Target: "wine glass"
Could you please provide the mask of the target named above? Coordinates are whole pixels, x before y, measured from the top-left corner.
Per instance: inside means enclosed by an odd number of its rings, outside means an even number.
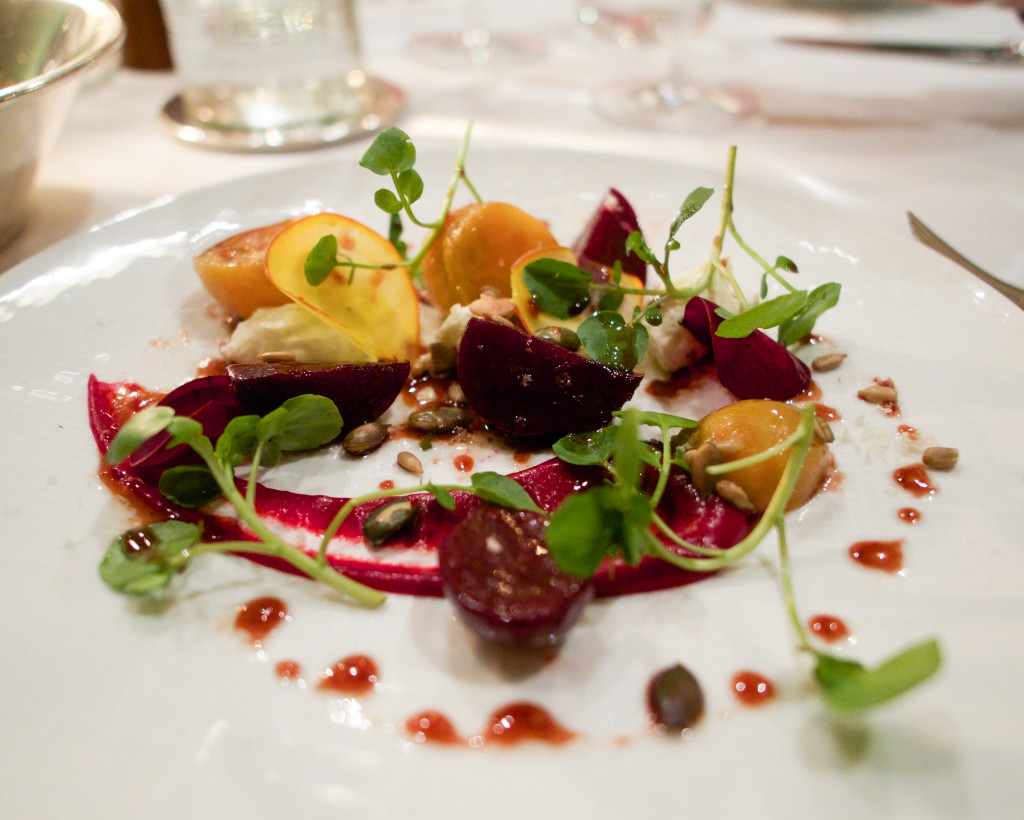
[[[456,0],[457,25],[452,29],[427,32],[413,38],[409,45],[410,51],[415,57],[425,62],[444,68],[460,69],[469,66],[486,66],[498,68],[516,65],[542,57],[546,51],[546,46],[540,37],[524,33],[502,30],[490,25],[483,13],[490,5],[479,0]]]
[[[597,35],[612,39],[619,46],[626,49],[644,45],[654,45],[667,51],[668,65],[662,73],[649,79],[616,84],[601,89],[595,96],[595,106],[599,113],[613,121],[634,126],[669,129],[682,128],[689,130],[722,127],[738,117],[748,117],[757,113],[759,107],[756,96],[741,87],[709,84],[697,79],[693,69],[705,55],[704,40],[713,18],[713,0],[580,0],[579,19]]]

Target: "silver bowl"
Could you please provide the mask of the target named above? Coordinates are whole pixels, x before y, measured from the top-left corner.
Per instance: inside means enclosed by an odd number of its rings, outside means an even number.
[[[124,27],[118,11],[106,0],[0,0],[0,247],[7,245],[23,228],[28,218],[30,201],[39,162],[53,144],[65,119],[69,107],[83,79],[92,67],[119,49],[124,37]]]

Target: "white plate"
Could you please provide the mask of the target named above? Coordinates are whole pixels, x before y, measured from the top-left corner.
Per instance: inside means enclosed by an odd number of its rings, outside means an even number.
[[[106,590],[95,570],[107,542],[131,521],[131,514],[102,487],[86,418],[85,387],[89,374],[166,389],[190,376],[221,338],[189,262],[194,251],[237,229],[329,207],[382,226],[370,200],[378,180],[351,161],[275,173],[189,194],[64,242],[4,275],[0,305],[3,579],[2,799],[4,816],[147,817],[367,817],[680,816],[812,818],[1009,817],[1023,799],[1019,632],[1024,627],[1021,381],[1024,317],[1007,302],[934,255],[790,186],[757,184],[741,155],[736,217],[748,241],[767,258],[783,252],[797,260],[808,285],[837,278],[845,286],[841,306],[819,329],[850,355],[843,369],[818,377],[823,402],[842,411],[835,450],[845,481],[791,518],[790,537],[800,614],[838,614],[854,633],[836,652],[871,664],[928,635],[940,639],[946,663],[938,679],[862,720],[835,721],[812,695],[779,597],[774,546],[766,544],[734,571],[684,589],[594,604],[555,661],[539,668],[513,668],[469,639],[443,601],[391,596],[382,611],[359,612],[308,583],[226,557],[198,562],[161,611],[149,611]],[[470,165],[477,188],[550,219],[555,233],[569,241],[609,184],[630,196],[653,245],[691,187],[720,185],[720,171],[590,154],[477,148]],[[469,749],[412,744],[401,726],[411,714],[433,707],[448,714],[465,736],[480,730],[489,711],[512,700],[536,700],[582,737],[567,746]],[[685,741],[651,737],[645,729],[644,686],[651,673],[678,659],[700,676],[708,699],[705,719]],[[314,688],[319,670],[354,652],[370,654],[382,670],[379,691],[359,700],[332,699]],[[889,476],[931,442],[960,448],[957,470],[934,477],[941,490],[931,501],[911,499]],[[232,627],[235,606],[262,594],[277,594],[290,606],[291,619],[256,653]],[[865,570],[846,557],[855,540],[905,538],[906,568],[896,576]],[[777,683],[779,697],[759,710],[738,706],[728,688],[740,669],[755,669]],[[900,390],[903,419],[889,419],[854,395],[875,376],[892,378]],[[453,151],[421,156],[431,207],[446,182]],[[705,254],[714,217],[712,208],[684,233],[686,258]],[[306,683],[282,683],[273,668],[283,658],[300,662]],[[918,506],[924,520],[912,528],[895,517],[900,506]],[[916,447],[895,431],[900,422],[919,428]]]

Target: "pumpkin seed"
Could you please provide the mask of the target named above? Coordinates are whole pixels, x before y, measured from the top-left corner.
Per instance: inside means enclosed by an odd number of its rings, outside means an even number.
[[[409,425],[415,429],[426,432],[437,433],[449,433],[461,427],[466,427],[472,422],[472,417],[467,410],[459,407],[439,406],[414,411],[408,418]]]
[[[690,728],[700,719],[704,711],[704,696],[699,683],[693,674],[679,663],[656,674],[651,680],[648,690],[648,704],[652,717],[657,724],[670,730],[679,731]]]
[[[369,422],[355,428],[345,435],[342,441],[342,445],[345,451],[353,455],[362,456],[372,451],[378,447],[388,438],[388,426],[379,422]]]
[[[365,518],[363,526],[363,536],[374,545],[379,545],[412,523],[418,514],[418,506],[407,498],[400,498],[387,502],[374,510]]]

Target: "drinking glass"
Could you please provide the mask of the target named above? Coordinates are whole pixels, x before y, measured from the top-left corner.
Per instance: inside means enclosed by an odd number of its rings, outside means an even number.
[[[578,7],[581,22],[590,26],[596,35],[608,37],[625,49],[645,45],[656,45],[667,52],[667,68],[659,75],[639,82],[633,81],[605,87],[595,95],[595,107],[605,117],[617,122],[643,127],[698,129],[719,127],[738,117],[750,116],[758,112],[758,100],[752,93],[740,87],[710,84],[697,79],[693,70],[705,54],[704,39],[713,17],[713,0],[581,0]]]
[[[399,89],[363,73],[355,0],[161,0],[176,70],[184,87],[164,108],[164,122],[173,135],[192,143],[232,150],[267,151],[306,148],[354,138],[389,125],[399,116],[405,101]]]
[[[458,69],[473,65],[499,68],[512,66],[542,57],[547,50],[541,37],[525,33],[503,30],[491,24],[484,10],[495,8],[482,0],[456,0],[457,23],[453,29],[427,32],[413,38],[410,44],[411,53],[420,60],[445,68]]]

